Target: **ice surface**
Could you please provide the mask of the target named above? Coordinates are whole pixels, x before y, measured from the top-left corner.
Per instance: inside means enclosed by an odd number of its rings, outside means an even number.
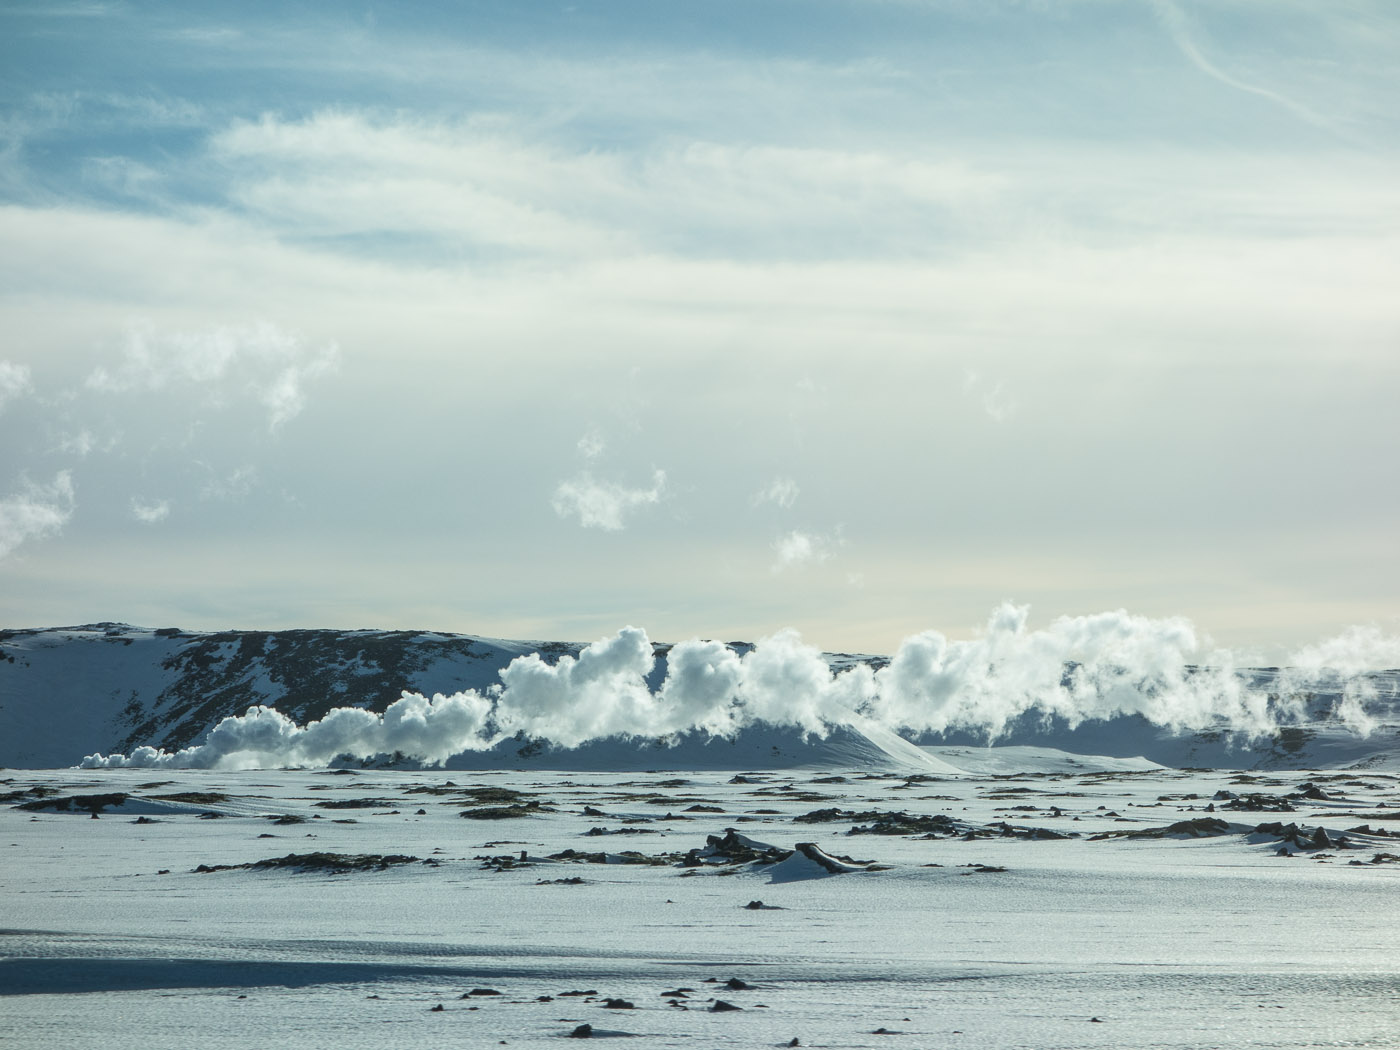
[[[813,771],[573,772],[4,771],[0,789],[0,1042],[34,1047],[228,1047],[553,1046],[582,1023],[656,1047],[801,1046],[1148,1047],[1394,1045],[1400,1009],[1400,922],[1394,906],[1400,863],[1400,779],[1383,772],[1251,774],[1103,768],[1093,760],[1023,749],[987,773],[871,772],[859,767]],[[683,862],[729,827],[758,847],[814,842],[828,854],[876,862],[879,869],[782,881],[792,863]],[[310,853],[414,856],[420,861],[328,875],[323,868],[195,870]],[[849,834],[894,813],[949,817],[948,835]],[[1207,837],[1127,836],[1209,816],[1241,830]],[[1271,821],[1301,829],[1294,841],[1251,830]],[[579,859],[606,853],[614,863],[548,859],[571,849]],[[825,809],[862,819],[796,820]],[[1316,827],[1329,830],[1334,848],[1310,846]],[[607,1009],[607,998],[628,999],[635,1009]],[[715,1014],[715,998],[742,1008]],[[87,798],[55,810],[54,799]]]

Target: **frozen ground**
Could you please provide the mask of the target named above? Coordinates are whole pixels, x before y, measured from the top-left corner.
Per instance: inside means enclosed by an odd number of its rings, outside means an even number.
[[[1385,773],[1251,774],[1139,769],[1023,749],[1016,774],[984,755],[985,773],[942,776],[842,771],[665,774],[432,772],[4,771],[0,782],[0,1042],[37,1047],[234,1047],[555,1046],[581,1026],[637,1046],[1016,1047],[1263,1047],[1388,1046],[1400,1043],[1400,838],[1400,779]],[[198,870],[314,853],[419,858],[338,873],[293,867]],[[876,867],[834,874],[792,847],[801,842]],[[1129,837],[1187,820],[1220,820],[1209,836]],[[1292,842],[1254,828],[1272,822],[1300,826]],[[778,850],[748,849],[725,829]],[[1327,829],[1331,847],[1314,844],[1315,828]],[[73,796],[116,795],[53,807]]]

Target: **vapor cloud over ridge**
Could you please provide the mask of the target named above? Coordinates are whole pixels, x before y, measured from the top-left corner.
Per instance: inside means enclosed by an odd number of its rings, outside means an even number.
[[[664,682],[655,691],[647,683],[657,661],[646,631],[630,626],[550,665],[537,653],[516,658],[501,673],[499,686],[444,696],[406,692],[380,715],[357,708],[336,708],[322,719],[300,727],[274,709],[260,706],[220,722],[202,744],[173,753],[143,746],[129,755],[88,755],[82,765],[93,768],[132,766],[210,767],[323,765],[341,756],[364,758],[396,752],[435,764],[461,752],[483,750],[516,735],[568,748],[608,737],[665,738],[691,732],[725,737],[754,724],[792,727],[822,737],[835,727],[864,721],[903,731],[973,730],[993,741],[1022,715],[1061,719],[1072,728],[1086,721],[1134,715],[1172,731],[1218,729],[1257,738],[1303,717],[1302,701],[1291,695],[1326,682],[1341,697],[1332,715],[1361,734],[1371,728],[1365,705],[1375,692],[1360,670],[1393,661],[1400,642],[1370,629],[1354,630],[1300,652],[1294,667],[1268,693],[1240,673],[1232,652],[1204,647],[1192,624],[1183,618],[1149,618],[1118,611],[1058,618],[1042,629],[1027,627],[1028,607],[1007,603],[994,610],[981,636],[956,642],[933,630],[906,639],[890,662],[877,670],[862,662],[834,671],[822,654],[789,628],[764,639],[742,656],[719,642],[691,639],[669,649]]]

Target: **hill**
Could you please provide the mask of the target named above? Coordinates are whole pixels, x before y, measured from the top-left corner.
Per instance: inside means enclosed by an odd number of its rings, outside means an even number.
[[[704,712],[656,728],[663,687],[672,672],[670,646],[651,643],[634,628],[596,644],[508,640],[422,631],[316,630],[192,632],[97,622],[83,626],[0,631],[0,766],[39,768],[75,765],[86,756],[144,754],[143,765],[170,761],[169,753],[196,749],[182,764],[216,764],[232,757],[246,764],[320,764],[354,755],[371,764],[437,762],[449,768],[724,769],[789,767],[912,768],[932,772],[998,768],[1016,752],[985,753],[989,737],[975,726],[916,735],[831,703],[808,705],[802,691],[839,693],[845,670],[868,676],[889,663],[880,657],[822,654],[819,677],[778,679],[770,692],[789,691],[792,711],[737,701],[742,718],[725,727]],[[1400,673],[1377,671],[1363,681],[1369,733],[1342,717],[1342,684],[1282,696],[1288,680],[1277,668],[1239,672],[1245,686],[1292,715],[1264,735],[1247,736],[1227,726],[1177,732],[1136,713],[1071,720],[1031,709],[999,729],[997,745],[1177,766],[1305,768],[1342,765],[1400,766]],[[513,690],[549,715],[508,718],[498,700],[508,667]],[[590,704],[619,705],[608,720],[588,722]],[[735,641],[722,648],[737,657],[750,658],[755,647]],[[575,671],[572,680],[555,676],[563,664]]]

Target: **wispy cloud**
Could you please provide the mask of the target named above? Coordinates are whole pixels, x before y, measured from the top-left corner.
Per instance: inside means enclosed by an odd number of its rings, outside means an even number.
[[[827,535],[794,529],[781,535],[771,545],[776,557],[771,569],[774,574],[790,569],[823,562],[833,557],[836,549],[845,543],[842,530],[838,528],[833,534]]]
[[[579,439],[577,446],[579,453],[587,460],[595,459],[602,454],[606,447],[606,442],[599,430],[593,429],[586,433]]]
[[[7,403],[29,393],[32,389],[30,369],[26,366],[7,361],[0,361],[0,412]]]
[[[791,508],[795,503],[800,493],[800,488],[791,477],[780,476],[775,478],[769,485],[754,495],[752,501],[755,506],[765,503],[772,503],[784,509]]]
[[[26,481],[19,492],[0,501],[0,558],[4,558],[26,541],[54,534],[60,531],[71,518],[75,508],[75,491],[70,471],[60,471],[51,484],[44,485]]]
[[[973,369],[964,369],[964,391],[971,397],[975,398],[986,415],[995,422],[1004,422],[1015,415],[1019,407],[1019,401],[1008,392],[1004,384],[1000,380],[989,384]]]
[[[84,429],[78,431],[61,435],[55,446],[55,451],[80,458],[85,458],[93,452],[97,446],[96,439],[90,430]]]
[[[1287,110],[1309,124],[1335,132],[1338,128],[1335,122],[1283,93],[1241,79],[1226,72],[1204,55],[1195,41],[1186,18],[1172,0],[1152,0],[1157,15],[1184,56],[1202,73],[1234,89],[1261,97]]]
[[[323,111],[301,121],[270,117],[234,124],[212,138],[212,154],[231,175],[230,201],[250,219],[290,235],[340,238],[353,247],[357,235],[391,235],[564,259],[680,250],[710,253],[712,245],[742,255],[799,254],[841,243],[841,255],[865,255],[896,245],[907,252],[970,216],[988,216],[1008,183],[1004,175],[974,167],[965,161],[912,153],[800,146],[740,146],[717,141],[657,142],[627,150],[581,149],[534,141],[517,122],[441,122],[382,118],[352,111]]]
[[[307,347],[300,338],[269,323],[166,334],[135,328],[127,331],[119,364],[98,366],[87,377],[85,386],[94,391],[113,393],[166,390],[186,385],[218,389],[226,384],[253,394],[268,413],[268,429],[274,431],[304,410],[307,383],[337,367],[339,348],[332,343],[318,348]]]
[[[170,500],[146,501],[134,497],[131,502],[131,513],[136,520],[148,524],[155,524],[163,521],[169,516],[172,506]]]
[[[552,507],[561,518],[576,518],[582,527],[599,528],[609,531],[618,531],[624,528],[626,517],[638,508],[659,503],[666,489],[666,474],[662,469],[653,472],[651,487],[634,489],[612,481],[599,481],[587,470],[570,480],[560,483],[553,496]]]
[[[256,467],[250,464],[244,464],[226,475],[213,478],[204,485],[201,491],[202,498],[227,502],[240,502],[252,493],[258,482],[258,473]]]

